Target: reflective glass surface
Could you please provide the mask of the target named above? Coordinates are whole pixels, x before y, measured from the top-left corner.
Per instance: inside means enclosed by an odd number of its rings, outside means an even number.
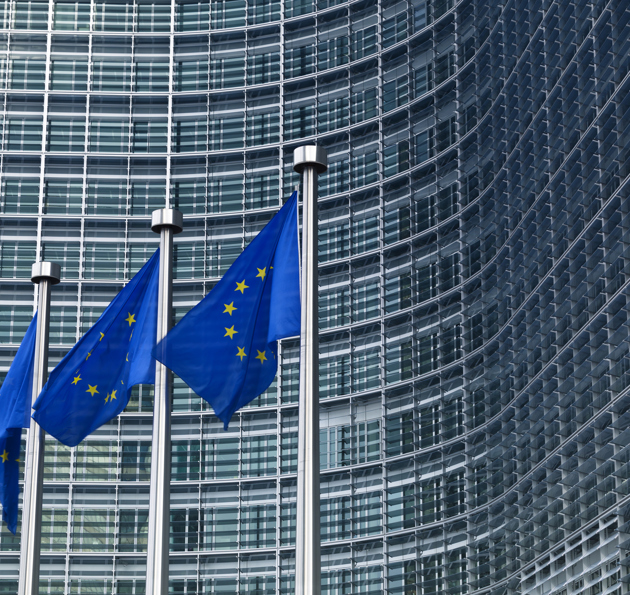
[[[39,258],[60,263],[63,280],[52,292],[50,360],[55,365],[158,246],[150,227],[151,212],[168,204],[183,211],[186,223],[174,246],[174,319],[178,320],[207,293],[300,181],[291,168],[294,147],[318,142],[328,150],[329,169],[319,180],[322,593],[329,595],[364,593],[405,595],[627,593],[630,546],[630,327],[630,12],[625,0],[350,0],[194,0],[1,0],[0,5],[0,378],[5,374],[31,318],[35,301],[29,266]],[[173,594],[291,594],[294,589],[299,345],[294,338],[281,342],[277,381],[236,417],[226,433],[206,403],[175,378],[173,400],[170,582]],[[72,450],[47,439],[40,594],[144,594],[153,387],[137,388],[125,412]],[[15,593],[20,540],[0,529],[0,592]]]

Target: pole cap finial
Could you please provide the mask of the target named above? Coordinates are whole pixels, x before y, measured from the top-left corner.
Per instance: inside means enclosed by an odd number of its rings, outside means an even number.
[[[165,227],[170,227],[175,235],[183,231],[183,215],[181,211],[174,209],[166,209],[160,209],[152,212],[151,230],[157,233],[160,233],[161,229]]]
[[[51,262],[42,261],[40,262],[33,263],[31,277],[32,282],[38,284],[45,279],[53,285],[60,283],[61,273],[61,268],[59,264]]]
[[[294,163],[293,167],[296,172],[301,173],[303,172],[306,166],[314,166],[319,174],[323,173],[328,169],[327,160],[327,151],[322,147],[314,145],[305,145],[295,149],[293,154],[294,158]]]

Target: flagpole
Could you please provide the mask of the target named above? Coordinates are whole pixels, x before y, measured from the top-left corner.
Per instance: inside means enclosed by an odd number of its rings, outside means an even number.
[[[294,152],[294,170],[303,175],[302,263],[301,278],[301,313],[298,446],[297,491],[296,562],[295,595],[321,595],[321,562],[319,450],[319,365],[318,342],[318,279],[317,256],[318,225],[317,206],[317,176],[327,170],[327,154],[324,148],[312,145],[298,147]]]
[[[168,595],[170,514],[171,443],[170,416],[170,373],[162,363],[156,362],[151,463],[146,582],[146,593],[152,595]],[[183,217],[180,211],[172,209],[161,209],[153,212],[151,226],[153,231],[160,234],[160,253],[159,286],[156,343],[162,339],[170,329],[172,312],[172,267],[173,235],[181,232],[183,228]]]
[[[40,557],[44,457],[44,432],[31,417],[26,440],[24,484],[18,595],[37,595],[39,591]],[[58,264],[50,262],[37,262],[32,265],[32,282],[39,285],[38,308],[33,374],[32,404],[38,398],[47,378],[51,286],[60,282],[61,270]]]

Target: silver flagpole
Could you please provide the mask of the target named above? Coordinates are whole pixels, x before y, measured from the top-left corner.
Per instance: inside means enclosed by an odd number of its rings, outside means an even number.
[[[296,148],[294,152],[294,170],[303,175],[302,263],[301,280],[301,319],[298,438],[296,560],[296,595],[319,595],[321,590],[320,516],[319,439],[319,365],[318,342],[318,290],[317,243],[318,237],[317,176],[327,170],[327,152],[321,147],[309,145]]]
[[[18,595],[38,595],[39,588],[41,530],[44,457],[44,432],[36,422],[31,418],[26,441],[23,502]],[[48,353],[51,286],[60,282],[61,270],[59,264],[48,262],[37,262],[32,265],[32,282],[39,285],[38,309],[33,377],[32,404],[36,400],[46,381],[48,372]]]
[[[152,595],[168,595],[169,561],[170,506],[171,451],[170,408],[170,371],[162,364],[156,361],[156,369],[151,460],[151,475],[149,509],[146,585],[146,593]],[[153,231],[160,234],[160,257],[157,338],[158,343],[166,335],[170,328],[172,309],[172,267],[173,235],[183,230],[183,217],[180,211],[172,209],[161,209],[153,212],[151,226]]]

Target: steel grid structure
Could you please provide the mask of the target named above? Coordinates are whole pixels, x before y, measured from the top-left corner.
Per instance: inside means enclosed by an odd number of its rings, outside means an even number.
[[[158,245],[150,226],[150,211],[168,205],[185,212],[184,232],[174,239],[174,305],[176,320],[204,296],[300,180],[292,170],[293,149],[308,142],[327,147],[330,167],[319,183],[322,592],[329,594],[570,594],[627,593],[630,510],[630,362],[627,303],[630,292],[630,12],[625,0],[350,0],[105,0],[1,0],[0,22],[0,368],[5,374],[34,309],[31,263],[40,258],[62,264],[62,283],[52,290],[50,360],[55,365]],[[226,434],[207,406],[176,378],[173,391],[171,588],[174,593],[292,593],[294,576],[298,343],[283,341],[277,383],[235,418]],[[150,459],[152,388],[140,387],[124,414],[71,450],[47,439],[42,550],[41,594],[144,594]],[[16,592],[19,543],[3,527],[0,533],[0,593]]]

